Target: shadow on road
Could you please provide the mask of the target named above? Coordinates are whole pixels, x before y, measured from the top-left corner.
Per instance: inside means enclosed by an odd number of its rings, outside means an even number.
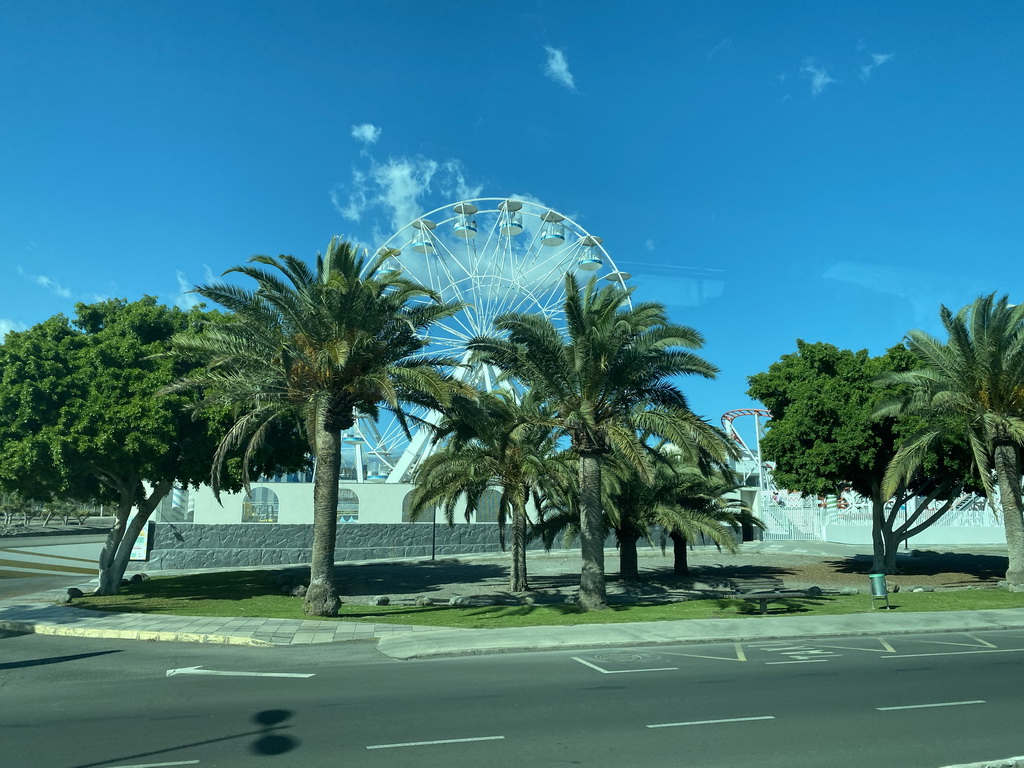
[[[122,652],[121,650],[110,650],[104,651],[76,654],[10,662],[0,662],[0,670],[5,670],[46,665],[78,660]]]
[[[256,725],[257,730],[200,741],[185,743],[163,749],[108,758],[101,761],[77,765],[72,768],[97,768],[113,763],[179,752],[181,750],[255,736],[255,740],[250,746],[251,751],[260,755],[280,755],[297,748],[301,742],[295,738],[278,732],[292,726],[282,724],[294,714],[289,710],[263,710],[253,715],[252,722]],[[159,763],[156,765],[172,765],[175,763]]]

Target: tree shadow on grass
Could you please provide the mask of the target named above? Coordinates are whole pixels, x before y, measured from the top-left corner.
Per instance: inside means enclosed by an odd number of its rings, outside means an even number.
[[[1004,578],[1008,562],[1006,556],[982,554],[927,551],[914,550],[912,555],[900,555],[897,559],[898,576],[948,576],[948,585],[987,583],[994,584]],[[864,554],[855,556],[828,561],[826,564],[838,573],[853,574],[867,574],[872,572],[872,559]]]
[[[822,596],[801,598],[797,597],[777,599],[767,605],[767,613],[761,614],[759,601],[740,598],[719,598],[715,600],[720,613],[724,615],[732,615],[736,614],[745,616],[762,615],[776,615],[810,613],[813,606],[820,606],[835,602],[835,598]]]
[[[339,564],[336,568],[336,582],[341,593],[347,596],[361,596],[387,594],[429,593],[457,587],[463,584],[479,584],[492,581],[497,589],[508,588],[509,570],[507,565],[464,562],[452,559],[431,561],[411,562],[384,562],[353,565]]]
[[[465,563],[456,561],[435,561],[435,563],[379,563],[337,566],[336,581],[342,594],[352,596],[420,592],[427,593],[466,583],[478,584],[493,579],[497,587],[507,586],[508,568],[501,565]],[[148,599],[172,599],[176,601],[241,600],[279,595],[296,585],[308,585],[310,576],[309,567],[288,567],[268,570],[223,571],[161,577],[123,586],[119,594]]]

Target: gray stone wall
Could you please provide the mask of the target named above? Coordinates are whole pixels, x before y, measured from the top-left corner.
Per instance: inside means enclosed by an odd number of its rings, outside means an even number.
[[[309,562],[313,526],[309,524],[256,524],[222,525],[158,522],[153,527],[149,560],[130,563],[130,570],[171,570],[304,564]],[[337,561],[431,557],[432,523],[397,523],[392,524],[347,524],[337,526]],[[452,528],[440,523],[436,528],[435,555],[440,557],[501,551],[498,526],[493,524],[457,524]],[[540,540],[528,544],[529,549],[543,549]],[[611,534],[605,546],[615,547],[615,537]],[[556,545],[563,547],[561,536]],[[653,538],[657,542],[659,536],[656,532]]]
[[[132,563],[132,570],[159,570],[236,567],[308,563],[312,540],[312,525],[251,524],[247,525],[215,525],[161,522],[154,525],[149,561]],[[384,559],[431,556],[432,524],[398,523],[394,524],[352,524],[338,526],[337,561]],[[461,524],[451,528],[441,524],[436,527],[435,553],[438,557],[500,551],[498,526],[489,524]],[[541,548],[540,542],[531,542],[531,548]]]

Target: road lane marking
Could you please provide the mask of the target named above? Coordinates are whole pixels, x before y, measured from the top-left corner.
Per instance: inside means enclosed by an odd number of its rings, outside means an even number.
[[[315,673],[286,673],[266,672],[224,671],[202,669],[199,665],[191,667],[172,669],[166,670],[166,677],[178,675],[204,675],[246,677],[304,678],[314,677]]]
[[[877,711],[889,711],[928,708],[943,707],[978,704],[986,704],[985,700],[973,700],[969,701],[947,702],[926,704],[886,707],[877,707]]]
[[[780,661],[769,662],[765,662],[766,665],[793,664],[818,663],[824,663],[829,661],[829,659],[810,659],[806,660]]]
[[[773,720],[775,716],[759,716],[755,717],[748,717],[708,720],[690,721],[673,723],[653,724],[645,725],[650,729],[712,724],[743,722],[762,720]]]
[[[638,669],[616,670],[606,670],[599,666],[578,657],[570,657],[574,660],[584,665],[604,674],[616,674],[640,672],[671,671],[679,670],[677,667],[663,668]]]
[[[110,768],[164,768],[172,766],[192,765],[197,764],[201,761],[197,760],[188,760],[186,761],[165,762],[155,763],[140,764],[117,766],[113,766]]]
[[[926,657],[956,655],[988,654],[1014,652],[1023,652],[1024,648],[1019,649],[987,649],[972,651],[961,651],[939,652],[912,654],[907,654],[884,656],[880,658],[889,659]]]
[[[504,740],[505,736],[489,736],[485,737],[477,737],[414,742],[398,743],[375,745],[368,745],[365,749],[370,750],[434,745],[489,741]]]

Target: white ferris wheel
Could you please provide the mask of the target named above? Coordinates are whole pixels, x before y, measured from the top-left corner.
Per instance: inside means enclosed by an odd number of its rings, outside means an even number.
[[[565,295],[565,273],[578,270],[581,283],[595,275],[625,288],[629,273],[618,270],[601,241],[567,216],[548,207],[528,201],[502,198],[477,198],[448,204],[426,213],[398,230],[376,250],[388,256],[387,267],[400,267],[405,276],[438,293],[444,301],[457,301],[466,305],[461,312],[430,327],[430,353],[442,353],[467,365],[469,358],[465,344],[474,336],[493,333],[493,318],[507,312],[540,313],[560,326]],[[408,482],[411,473],[430,450],[430,427],[411,424],[411,441],[395,420],[383,416],[380,422],[358,417],[356,426],[343,435],[342,480],[346,482]],[[454,375],[488,392],[497,385],[496,371],[482,364],[458,368]],[[415,416],[429,420],[431,414],[414,412]]]

